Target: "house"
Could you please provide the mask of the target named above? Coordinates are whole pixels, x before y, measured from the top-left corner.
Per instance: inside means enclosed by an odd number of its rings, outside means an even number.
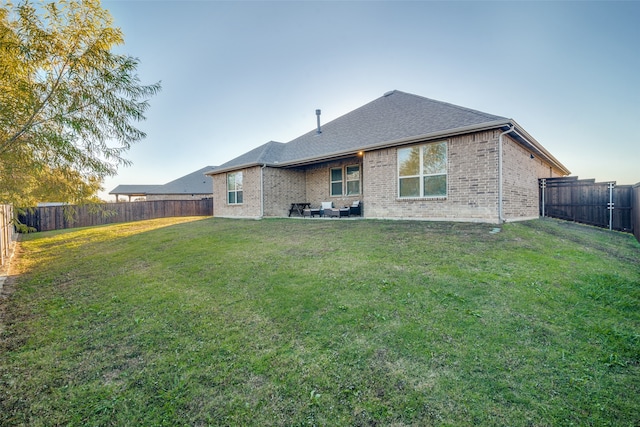
[[[514,120],[395,90],[324,125],[320,125],[320,110],[316,111],[318,122],[317,128],[287,143],[270,141],[206,173],[213,178],[214,216],[244,218],[286,217],[292,203],[307,202],[313,207],[330,200],[336,208],[346,206],[357,200],[362,201],[364,218],[418,219],[499,223],[506,221],[530,219],[539,217],[538,178],[569,175],[569,171]]]
[[[169,182],[163,185],[119,185],[108,193],[115,196],[118,203],[120,196],[128,196],[129,202],[134,198],[144,198],[148,201],[161,200],[198,200],[212,197],[212,180],[205,174],[215,169],[215,166],[207,166],[175,180]]]

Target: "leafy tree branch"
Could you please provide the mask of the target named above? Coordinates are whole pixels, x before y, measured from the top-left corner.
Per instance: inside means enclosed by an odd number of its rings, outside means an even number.
[[[88,199],[87,188],[98,190],[105,177],[114,175],[119,167],[131,163],[124,156],[131,146],[147,136],[135,125],[144,119],[149,106],[149,99],[160,91],[160,83],[143,85],[137,75],[138,60],[130,56],[114,53],[113,48],[124,43],[122,31],[114,26],[110,14],[101,7],[99,0],[74,0],[44,1],[36,4],[25,0],[16,5],[10,3],[0,8],[0,202],[42,201],[54,193],[63,201]],[[38,177],[38,182],[28,178]],[[44,187],[49,193],[41,192]]]

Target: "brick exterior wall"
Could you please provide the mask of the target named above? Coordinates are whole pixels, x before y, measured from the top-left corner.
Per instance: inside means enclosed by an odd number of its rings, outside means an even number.
[[[227,197],[227,173],[217,174],[213,176],[214,211],[214,216],[225,217],[248,218],[261,218],[261,187],[260,182],[261,168],[258,166],[242,169],[243,175],[243,204],[228,204]]]
[[[264,212],[264,217],[281,217],[288,216],[289,210],[292,203],[299,203],[308,202],[305,186],[306,179],[304,170],[290,169],[283,169],[266,167],[264,170],[264,191],[265,195]]]
[[[499,223],[498,184],[499,131],[495,130],[454,137],[447,140],[448,157],[447,194],[445,198],[398,199],[397,149],[393,148],[366,153],[364,161],[364,175],[367,179],[364,194],[367,218],[415,218],[434,220],[445,220]],[[518,220],[538,218],[538,178],[560,176],[559,172],[538,158],[530,159],[530,153],[505,134],[503,141],[503,215],[506,220]]]
[[[307,201],[311,203],[313,207],[320,207],[322,202],[333,202],[333,206],[338,208],[351,205],[352,202],[358,200],[362,201],[363,197],[362,193],[364,180],[362,174],[363,166],[361,157],[354,157],[346,159],[315,165],[307,169],[306,185]],[[361,194],[347,196],[345,187],[346,179],[346,166],[354,166],[356,165],[360,166],[360,188]],[[331,191],[330,170],[334,168],[343,168],[343,195],[339,196],[331,196]]]
[[[503,215],[506,221],[539,218],[539,195],[538,178],[544,178],[561,176],[558,172],[553,170],[550,165],[535,157],[531,159],[531,153],[507,135],[503,137]]]
[[[362,156],[311,165],[302,169],[287,169],[255,166],[243,170],[244,190],[244,202],[240,205],[227,205],[226,173],[213,176],[214,196],[214,216],[259,218],[263,217],[286,217],[292,202],[309,202],[314,207],[319,207],[322,201],[332,201],[335,207],[349,206],[355,200],[363,201],[363,217],[369,218],[418,219],[499,223],[498,157],[499,129],[454,137],[447,139],[447,196],[438,198],[398,199],[397,148],[388,148],[367,152]],[[560,176],[559,171],[553,170],[551,166],[537,158],[531,159],[531,154],[506,134],[503,139],[503,213],[505,220],[518,220],[538,217],[538,178]],[[330,193],[330,168],[360,165],[361,181],[361,195],[332,197]],[[264,211],[261,204],[261,173],[264,187]]]
[[[366,217],[375,218],[395,218],[470,221],[498,222],[498,205],[497,201],[498,187],[498,135],[494,132],[483,132],[447,139],[448,166],[447,173],[447,196],[439,198],[398,199],[397,148],[391,148],[366,153],[364,160],[364,175],[367,179],[364,194]]]

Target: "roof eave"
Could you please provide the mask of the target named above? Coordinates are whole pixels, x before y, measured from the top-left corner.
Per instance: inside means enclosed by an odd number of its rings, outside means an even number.
[[[150,193],[142,192],[110,192],[107,194],[112,195],[117,195],[136,196],[145,196]]]
[[[544,159],[559,170],[565,175],[570,175],[570,170],[565,166],[550,153],[534,138],[519,125],[515,120],[511,119],[510,121],[513,125],[516,132],[520,134],[523,140],[525,146],[528,145],[531,150]]]
[[[254,167],[260,166],[259,167],[265,166],[278,167],[283,165],[277,163],[261,162],[250,162],[244,164],[236,165],[222,168],[218,168],[209,172],[205,173],[205,175],[213,177],[215,175],[232,171]]]

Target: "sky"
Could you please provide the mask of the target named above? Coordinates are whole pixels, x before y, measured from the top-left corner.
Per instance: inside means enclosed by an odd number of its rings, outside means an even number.
[[[103,199],[116,200],[107,193],[119,184],[163,184],[209,165],[219,165],[269,141],[287,142],[317,127],[315,109],[321,109],[324,124],[391,91],[398,90],[514,119],[578,178],[635,185],[640,179],[640,1],[446,1],[162,1],[102,0],[102,7],[110,11],[115,25],[123,30],[125,43],[116,50],[139,59],[138,76],[147,85],[161,80],[163,90],[151,99],[146,120],[137,126],[148,134],[146,139],[134,145],[126,156],[134,165],[120,168],[117,176],[105,180]]]

